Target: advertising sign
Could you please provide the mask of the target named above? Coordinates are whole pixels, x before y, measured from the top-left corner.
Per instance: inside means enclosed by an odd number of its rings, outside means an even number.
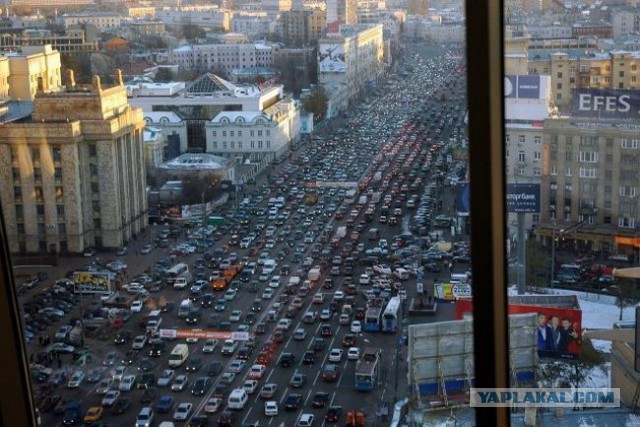
[[[436,283],[434,286],[434,298],[444,301],[454,301],[460,298],[467,298],[472,296],[471,285],[467,284]]]
[[[582,333],[581,329],[582,319],[582,313],[580,309],[549,305],[523,304],[518,304],[510,302],[508,306],[509,315],[516,314],[537,313],[537,329],[532,332],[536,334],[538,353],[539,357],[574,360],[580,356]],[[473,312],[472,299],[458,299],[456,303],[455,316],[459,319],[465,318],[463,314]]]
[[[637,90],[609,89],[574,89],[573,94],[572,115],[578,117],[591,117],[609,119],[638,119],[640,112],[640,95]]]
[[[507,192],[506,196],[507,202],[507,212],[512,213],[540,213],[540,184],[507,184]]]
[[[110,272],[75,272],[73,276],[74,286],[74,291],[77,293],[101,293],[110,294],[112,291],[112,280],[114,277],[114,273]]]
[[[343,48],[342,44],[320,44],[318,50],[318,63],[320,72],[338,72],[342,73],[346,72],[346,66]]]
[[[541,94],[541,78],[537,75],[506,75],[504,84],[505,96],[507,98],[534,99],[539,99]]]
[[[227,332],[206,330],[184,329],[159,329],[159,338],[178,339],[196,338],[201,339],[216,339],[221,340],[232,339],[238,341],[247,341],[250,337],[248,332]]]

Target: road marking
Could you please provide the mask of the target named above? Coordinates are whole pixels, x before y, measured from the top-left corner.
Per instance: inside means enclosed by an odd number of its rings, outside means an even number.
[[[254,407],[250,407],[248,411],[247,412],[247,413],[243,419],[242,424],[244,424],[249,416],[253,408]]]
[[[311,397],[311,395],[312,391],[310,390],[308,395],[306,399],[305,398],[304,406],[307,406],[308,402]]]
[[[288,391],[288,386],[284,391],[282,396],[279,401],[280,404],[282,404],[285,399],[286,395],[287,397]]]

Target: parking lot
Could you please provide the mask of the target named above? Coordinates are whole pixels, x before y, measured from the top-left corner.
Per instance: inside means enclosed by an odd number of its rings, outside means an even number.
[[[342,120],[342,126],[321,137],[313,137],[267,173],[238,192],[238,200],[221,211],[215,225],[170,223],[153,225],[120,255],[101,253],[61,261],[65,268],[51,269],[48,279],[25,288],[21,301],[30,314],[25,318],[34,374],[34,388],[44,425],[81,424],[86,417],[112,425],[135,425],[143,408],[151,407],[151,426],[166,421],[196,425],[323,425],[335,422],[344,426],[351,411],[363,414],[368,426],[383,418],[385,404],[407,396],[405,331],[407,302],[416,297],[416,275],[424,274],[424,283],[469,269],[469,249],[464,235],[451,234],[455,213],[455,185],[466,177],[465,161],[456,160],[455,152],[464,148],[465,82],[457,50],[408,44],[403,63]],[[69,270],[106,269],[119,270],[121,300],[102,301],[98,296],[74,294],[72,283],[56,282]],[[224,340],[158,338],[158,331],[193,330],[248,333],[249,339],[225,345]],[[367,314],[389,309],[393,299],[400,301],[395,325],[379,313],[376,325]],[[356,366],[372,369],[370,389],[356,380]],[[446,252],[433,244],[444,239],[453,245]],[[83,335],[73,340],[73,326],[82,324]],[[238,408],[233,395],[240,388]],[[39,341],[48,334],[50,343]]]

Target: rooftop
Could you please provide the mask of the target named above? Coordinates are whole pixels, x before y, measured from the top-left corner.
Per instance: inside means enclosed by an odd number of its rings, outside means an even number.
[[[180,123],[184,120],[174,112],[164,111],[159,111],[157,112],[144,112],[145,119],[150,119],[152,123],[157,123],[162,124],[163,118],[169,123]]]
[[[224,168],[224,167],[231,162],[227,159],[212,154],[204,153],[185,153],[161,165],[160,168],[164,169],[183,170],[187,169],[196,170],[205,170],[209,169],[211,170]]]

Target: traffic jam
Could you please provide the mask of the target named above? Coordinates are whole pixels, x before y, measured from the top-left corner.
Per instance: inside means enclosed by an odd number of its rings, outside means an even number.
[[[457,51],[442,48],[433,55],[410,43],[403,62],[393,71],[333,129],[312,137],[236,194],[237,200],[197,224],[166,219],[154,226],[135,255],[91,253],[81,271],[110,271],[123,283],[115,294],[99,297],[74,291],[73,275],[31,287],[21,296],[26,320],[36,403],[44,425],[227,426],[312,426],[331,425],[363,426],[392,416],[393,403],[407,395],[406,361],[398,358],[397,348],[406,342],[407,305],[416,295],[417,274],[438,274],[453,258],[468,269],[468,245],[460,238],[451,253],[432,249],[435,243],[449,232],[453,214],[446,188],[465,177],[465,162],[451,157],[454,149],[463,143],[466,86]],[[137,269],[141,274],[124,275]]]

